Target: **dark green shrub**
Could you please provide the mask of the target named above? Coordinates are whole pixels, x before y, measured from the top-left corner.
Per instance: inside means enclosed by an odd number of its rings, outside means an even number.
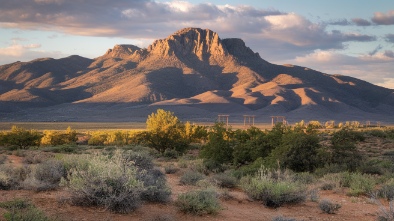
[[[224,163],[231,163],[233,160],[233,139],[232,141],[233,134],[231,130],[226,128],[223,123],[216,123],[211,129],[208,134],[208,140],[207,144],[202,147],[200,154],[203,159],[215,162],[216,166]]]
[[[196,183],[204,178],[204,175],[198,172],[190,170],[188,170],[181,176],[180,180],[180,184],[185,185],[196,185]]]
[[[329,200],[325,199],[319,202],[319,208],[324,212],[329,214],[333,214],[337,212],[341,207],[341,205],[339,204],[333,203]]]
[[[7,133],[3,133],[1,136],[0,145],[3,145],[8,146],[8,145],[20,147],[18,148],[22,149],[26,149],[31,146],[39,146],[42,135],[37,132],[38,131],[31,130],[27,130],[23,128],[15,126],[12,126],[11,131]]]
[[[196,215],[211,214],[217,214],[221,208],[217,195],[214,191],[208,190],[196,190],[198,191],[189,192],[182,194],[179,195],[176,204],[180,211]]]
[[[331,139],[332,145],[337,146],[346,145],[344,146],[349,146],[349,144],[353,144],[359,141],[363,141],[365,140],[365,136],[364,138],[363,133],[352,130],[346,129],[342,129],[334,133]]]

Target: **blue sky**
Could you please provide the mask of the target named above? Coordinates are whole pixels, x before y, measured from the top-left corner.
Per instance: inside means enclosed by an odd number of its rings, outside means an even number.
[[[259,53],[262,58],[272,63],[281,64],[288,63],[304,66],[330,74],[342,74],[362,79],[387,88],[394,88],[394,1],[348,0],[344,1],[334,0],[327,1],[305,0],[262,0],[258,1],[248,0],[239,1],[233,0],[196,0],[182,1],[160,0],[43,0],[0,0],[0,65],[17,61],[28,61],[42,57],[60,58],[75,54],[91,58],[101,56],[110,48],[117,44],[132,44],[145,48],[156,39],[164,38],[181,28],[188,27],[209,28],[218,33],[221,38],[237,37],[242,38],[251,49]]]

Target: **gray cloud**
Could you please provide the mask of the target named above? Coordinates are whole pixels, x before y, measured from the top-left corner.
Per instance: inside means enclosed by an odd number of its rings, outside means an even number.
[[[369,21],[365,19],[359,18],[354,18],[353,17],[352,22],[358,26],[369,26],[373,24]]]
[[[244,39],[249,47],[259,52],[263,58],[267,58],[275,60],[288,59],[308,54],[316,50],[345,49],[346,43],[355,41],[360,42],[368,42],[377,40],[375,36],[356,33],[348,33],[336,30],[332,31],[327,30],[327,23],[314,23],[302,16],[292,13],[286,13],[273,9],[259,9],[249,6],[220,6],[208,3],[194,4],[183,1],[159,2],[148,0],[38,0],[31,1],[20,0],[0,0],[0,27],[10,27],[18,29],[34,29],[56,31],[74,35],[117,37],[140,39],[152,39],[163,38],[179,29],[186,27],[198,27],[211,29],[219,33],[221,38],[232,37],[238,37]],[[345,19],[331,22],[340,25],[348,25],[353,24]]]
[[[378,52],[383,48],[381,45],[378,45],[375,49],[368,53],[371,57],[372,56],[376,54]]]
[[[346,19],[338,19],[336,20],[332,20],[327,22],[328,25],[332,25],[345,26],[347,26],[353,24]]]
[[[385,41],[390,43],[394,43],[394,34],[386,34],[385,37]]]
[[[394,58],[394,52],[390,50],[386,50],[384,53],[385,56],[390,58]]]
[[[375,24],[382,25],[394,25],[394,10],[391,10],[386,13],[379,12],[375,12],[373,18],[371,19]]]

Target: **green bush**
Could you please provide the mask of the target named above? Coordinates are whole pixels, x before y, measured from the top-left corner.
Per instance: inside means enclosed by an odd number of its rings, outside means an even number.
[[[211,190],[199,190],[195,191],[189,192],[183,194],[179,194],[176,204],[180,211],[196,215],[211,214],[217,214],[221,209],[220,203],[215,192]]]
[[[337,212],[341,207],[341,205],[339,204],[333,203],[329,200],[325,199],[319,202],[319,208],[324,212],[329,214],[333,214]]]
[[[102,155],[95,155],[91,156],[81,155],[75,156],[74,159],[68,158],[74,162],[66,164],[66,168],[71,167],[67,179],[62,179],[63,185],[66,185],[71,193],[71,201],[77,205],[87,205],[85,206],[96,205],[103,206],[112,211],[119,213],[127,213],[133,211],[141,205],[141,193],[143,190],[143,183],[137,179],[137,168],[132,161],[127,161],[120,151],[115,151],[114,155],[110,157]]]
[[[204,175],[198,172],[190,170],[188,170],[181,176],[180,180],[180,184],[185,185],[196,185],[196,183],[204,178]]]
[[[21,127],[13,126],[12,125],[11,131],[7,133],[2,133],[0,136],[0,145],[6,146],[10,145],[12,146],[16,146],[21,149],[26,149],[31,146],[39,146],[42,135],[37,132],[38,131],[32,130],[27,130]]]
[[[8,211],[4,213],[3,217],[8,221],[50,221],[54,219],[52,219],[47,217],[43,212],[38,209],[28,201],[23,199],[15,199],[11,201],[1,202],[0,203],[0,208],[4,208]]]
[[[236,187],[237,183],[237,179],[229,174],[222,173],[220,174],[216,174],[212,176],[212,180],[220,187],[228,188],[232,188]]]
[[[367,174],[353,173],[350,175],[350,179],[349,188],[350,188],[349,195],[355,196],[364,195],[371,193],[371,192],[375,186],[376,182],[376,177]]]
[[[275,175],[268,171],[263,169],[260,169],[257,175],[245,177],[241,179],[241,186],[244,191],[253,199],[262,201],[265,206],[274,208],[282,206],[284,204],[294,204],[299,203],[305,201],[307,194],[306,188],[302,185],[293,181],[294,180],[284,177],[279,174]]]

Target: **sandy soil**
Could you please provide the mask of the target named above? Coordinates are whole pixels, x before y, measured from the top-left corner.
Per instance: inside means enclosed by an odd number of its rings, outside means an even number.
[[[72,206],[66,202],[67,194],[64,190],[42,192],[38,192],[23,190],[0,191],[0,201],[6,201],[15,198],[23,198],[30,199],[34,204],[48,215],[67,221],[77,221],[112,220],[116,221],[137,220],[145,221],[152,220],[159,220],[158,217],[162,218],[166,217],[170,220],[222,220],[231,221],[244,220],[257,221],[272,220],[273,217],[282,216],[295,218],[298,220],[313,220],[320,221],[339,220],[343,221],[348,220],[369,221],[376,220],[379,212],[379,206],[366,197],[352,197],[346,196],[345,192],[324,191],[320,191],[320,199],[329,199],[334,202],[341,204],[342,208],[335,214],[324,214],[319,208],[316,202],[309,201],[296,205],[289,205],[274,209],[264,207],[260,202],[250,200],[241,190],[235,189],[228,191],[232,198],[228,200],[221,200],[222,210],[216,215],[193,216],[179,212],[173,202],[177,195],[196,188],[192,186],[184,186],[179,184],[181,172],[167,175],[167,180],[172,190],[172,202],[165,204],[144,204],[141,208],[130,214],[115,214],[107,211],[102,208],[92,207],[84,207]],[[22,158],[10,155],[9,158],[13,164],[20,165]],[[0,209],[1,220],[3,220],[2,215],[5,211]],[[387,201],[382,203],[387,205]]]

